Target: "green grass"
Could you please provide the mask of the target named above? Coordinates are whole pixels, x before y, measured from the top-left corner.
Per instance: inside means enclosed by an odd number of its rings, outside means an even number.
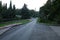
[[[50,25],[56,24],[56,22],[48,20],[46,20],[38,19],[38,23],[44,23]]]
[[[55,21],[45,20],[41,20],[43,19],[38,18],[37,22],[39,23],[43,23],[47,25],[58,26],[60,26],[60,24],[59,24]]]
[[[25,24],[29,22],[30,21],[25,19],[23,20],[17,20],[11,21],[0,23],[0,27],[6,26],[12,24]]]

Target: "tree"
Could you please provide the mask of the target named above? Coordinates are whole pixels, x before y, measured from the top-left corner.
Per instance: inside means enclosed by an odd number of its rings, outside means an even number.
[[[12,12],[13,18],[15,18],[16,12],[16,8],[14,4],[13,7],[13,14]]]
[[[0,19],[2,16],[1,17],[2,10],[2,2],[0,0]]]
[[[39,15],[40,13],[40,18],[44,21],[46,22],[48,20],[53,21],[53,16],[51,15],[53,12],[51,0],[48,0],[46,4],[40,8]],[[49,19],[50,14],[51,16]]]
[[[0,0],[0,23],[2,20],[2,2]]]
[[[50,20],[48,21],[53,21],[60,24],[60,0],[56,0],[52,2],[50,1],[52,0],[48,0],[46,4],[42,7],[40,9],[39,14],[40,12],[40,17],[43,21],[48,20],[46,21]],[[41,15],[42,15],[42,16],[41,17]]]
[[[34,10],[29,10],[29,12],[31,15],[31,17],[38,17],[38,12]]]
[[[2,7],[2,15],[3,19],[6,19],[4,18],[8,16],[6,14],[7,12],[7,4],[4,4]]]
[[[8,9],[7,10],[7,15],[6,19],[10,20],[13,19],[13,13],[12,2],[10,0],[10,5]]]
[[[2,11],[2,2],[0,0],[0,14]]]
[[[30,14],[26,4],[25,3],[21,11],[21,17],[22,19],[26,19],[30,18]]]

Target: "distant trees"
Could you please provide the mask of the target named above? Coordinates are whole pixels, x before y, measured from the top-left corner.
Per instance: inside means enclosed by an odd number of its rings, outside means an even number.
[[[31,17],[38,17],[39,13],[39,12],[34,10],[30,10],[29,12],[31,15]]]
[[[56,0],[54,1],[48,0],[46,4],[42,7],[41,7],[39,12],[40,16],[40,19],[42,19],[41,22],[43,20],[45,22],[49,21],[53,21],[57,23],[60,23],[60,0]]]
[[[15,6],[15,4],[12,9],[12,2],[10,0],[10,4],[9,8],[7,8],[7,4],[3,4],[3,6],[1,0],[0,3],[0,19],[4,21],[6,21],[11,20],[15,18],[15,9],[16,11]]]
[[[12,5],[12,4],[11,0],[10,3],[9,8],[7,8],[7,4],[2,5],[2,2],[0,0],[0,22],[13,20],[17,19],[17,17],[21,18],[22,19],[28,19],[32,17],[37,17],[38,16],[38,12],[34,11],[35,10],[30,10],[28,9],[26,4],[23,4],[25,5],[21,8],[23,9],[16,9],[15,5]]]
[[[26,19],[31,18],[31,14],[29,13],[29,9],[28,9],[26,4],[25,3],[21,11],[21,17],[22,19]]]
[[[13,18],[13,14],[12,16],[13,13],[12,10],[13,12],[12,6],[12,2],[10,0],[10,5],[7,11],[7,18],[9,19]]]
[[[28,19],[32,17],[37,17],[38,16],[38,12],[34,10],[30,10],[28,9],[26,4],[24,4],[23,8],[21,10],[21,18],[24,19]]]

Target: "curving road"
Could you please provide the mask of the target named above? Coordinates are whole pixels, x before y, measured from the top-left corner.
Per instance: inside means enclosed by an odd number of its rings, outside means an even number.
[[[29,23],[24,25],[14,27],[10,29],[2,35],[0,36],[0,40],[60,40],[60,38],[51,28],[44,24],[40,24],[36,23],[37,21],[37,19],[33,19],[32,22]]]

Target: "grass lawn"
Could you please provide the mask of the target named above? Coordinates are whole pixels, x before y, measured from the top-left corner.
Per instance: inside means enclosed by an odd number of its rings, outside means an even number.
[[[12,24],[25,24],[29,22],[29,20],[24,20],[26,19],[22,20],[17,20],[11,21],[0,23],[0,27],[1,27]]]
[[[58,24],[54,21],[44,20],[38,19],[38,23],[43,23],[49,25],[55,25]]]

